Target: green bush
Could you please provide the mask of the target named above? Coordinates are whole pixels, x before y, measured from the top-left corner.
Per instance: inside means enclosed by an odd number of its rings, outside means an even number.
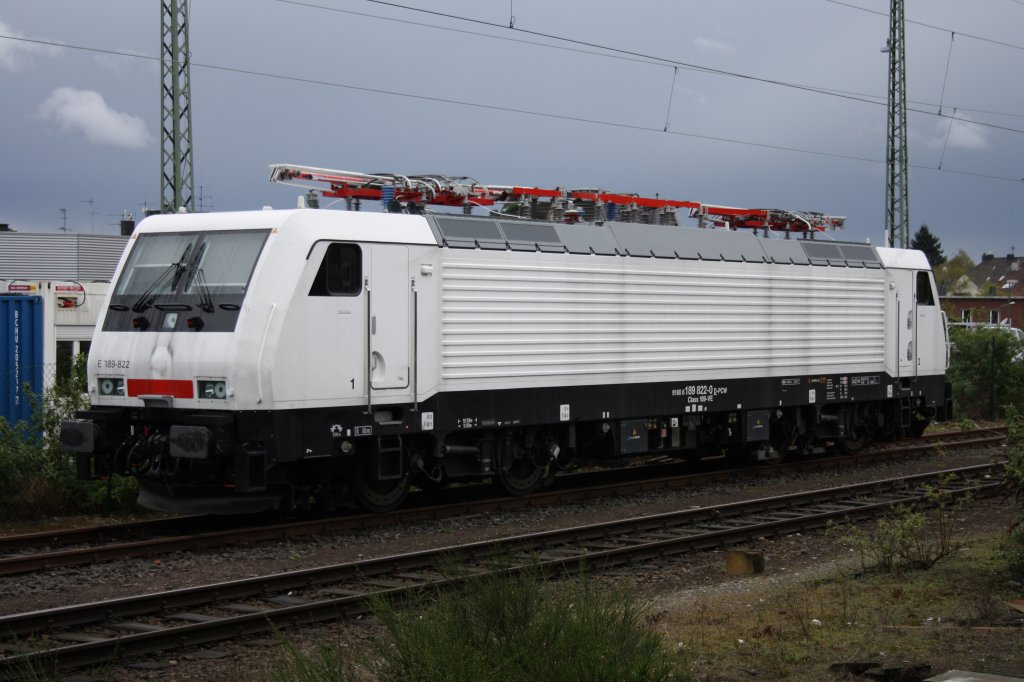
[[[382,600],[375,604],[374,613],[383,624],[387,634],[361,658],[344,656],[337,647],[319,646],[311,656],[290,648],[288,658],[275,672],[275,679],[305,682],[343,680],[504,682],[514,680],[561,682],[565,680],[651,681],[689,679],[685,673],[676,673],[673,659],[659,635],[648,626],[645,606],[623,591],[605,591],[586,581],[548,584],[529,574],[512,576],[503,574],[473,581],[463,592],[442,594],[434,603],[421,599],[400,608]]]
[[[1011,573],[1018,579],[1024,579],[1024,418],[1014,406],[1006,406],[1008,435],[1005,445],[1007,460],[1005,466],[1004,479],[1008,494],[1014,500],[1017,514],[1011,526],[1007,537],[1001,546],[1001,550]]]
[[[962,549],[964,545],[954,538],[956,516],[972,501],[972,496],[968,494],[957,497],[947,487],[957,479],[951,475],[935,486],[926,486],[925,500],[931,508],[927,510],[902,505],[895,508],[889,515],[878,520],[867,530],[852,525],[842,539],[860,555],[862,569],[870,568],[889,573],[898,573],[910,569],[928,569]]]
[[[948,375],[953,387],[954,411],[957,416],[975,419],[998,417],[998,408],[992,416],[994,406],[1013,405],[1019,410],[1024,410],[1024,344],[1005,331],[997,328],[970,328],[954,327],[950,329],[952,347]]]
[[[107,505],[107,482],[84,482],[76,480],[74,460],[60,449],[60,423],[74,417],[76,411],[88,407],[88,399],[85,393],[85,355],[80,355],[75,362],[70,376],[60,379],[40,397],[26,390],[32,402],[31,419],[10,424],[0,417],[0,519],[23,519],[63,513],[77,513],[104,510]],[[133,504],[136,492],[133,479],[125,482],[118,481],[114,492],[114,503],[121,507]]]

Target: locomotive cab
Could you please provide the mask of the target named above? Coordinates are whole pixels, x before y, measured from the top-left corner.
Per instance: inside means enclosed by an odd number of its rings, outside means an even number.
[[[157,491],[174,490],[174,481],[187,479],[198,488],[222,490],[227,483],[249,492],[264,492],[259,471],[238,469],[246,444],[238,440],[237,408],[253,390],[257,373],[254,361],[239,351],[247,345],[239,332],[251,310],[248,301],[253,274],[273,230],[269,227],[210,229],[207,225],[166,230],[149,229],[136,232],[118,270],[109,303],[99,323],[89,360],[88,389],[93,407],[62,427],[62,444],[67,451],[76,453],[80,478],[117,473],[139,476],[144,503],[151,482]],[[265,494],[256,507],[269,503]]]

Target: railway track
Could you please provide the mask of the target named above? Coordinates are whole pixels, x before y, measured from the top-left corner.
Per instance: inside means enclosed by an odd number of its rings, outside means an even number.
[[[823,527],[828,523],[871,517],[897,506],[921,502],[939,484],[952,495],[982,495],[998,487],[997,465],[989,464],[722,505],[588,525],[240,580],[0,617],[0,677],[46,664],[64,669],[93,665],[142,654],[194,646],[285,627],[337,619],[366,611],[373,595],[395,596],[455,586],[464,581],[494,571],[532,571],[549,577],[580,570],[581,565],[592,571],[629,563]]]
[[[890,460],[934,450],[937,446],[967,448],[992,446],[1005,438],[1005,428],[929,435],[895,447],[878,448],[853,455],[811,458],[771,465],[721,469],[716,460],[708,460],[680,475],[678,461],[632,468],[594,471],[559,476],[550,488],[527,497],[487,497],[484,485],[460,489],[462,500],[434,505],[426,499],[413,500],[411,506],[386,514],[351,514],[266,523],[266,516],[257,519],[237,517],[180,517],[124,524],[0,537],[0,576],[134,558],[161,556],[180,551],[196,551],[253,542],[284,541],[300,537],[498,510],[538,506],[615,495],[750,478],[845,467]],[[202,532],[191,532],[197,526],[205,528]]]

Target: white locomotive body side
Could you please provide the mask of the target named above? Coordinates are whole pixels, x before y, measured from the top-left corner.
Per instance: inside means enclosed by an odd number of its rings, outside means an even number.
[[[543,385],[711,380],[884,370],[884,270],[809,268],[805,266],[687,261],[676,263],[608,257],[568,256],[553,263],[550,257],[523,256],[482,258],[472,253],[450,253],[442,260],[441,349],[440,367],[444,390],[497,389],[511,385]]]
[[[115,275],[116,283],[92,344],[88,384],[94,406],[62,429],[64,447],[78,456],[82,477],[128,471],[140,477],[144,505],[174,511],[243,511],[316,503],[327,506],[357,501],[374,510],[400,503],[409,486],[494,477],[513,493],[527,493],[575,455],[596,458],[655,451],[690,458],[725,452],[767,459],[813,451],[834,443],[855,449],[871,438],[919,432],[930,418],[949,416],[945,330],[927,263],[921,253],[812,240],[768,240],[746,233],[631,224],[573,225],[474,218],[305,210],[154,216],[141,223]]]

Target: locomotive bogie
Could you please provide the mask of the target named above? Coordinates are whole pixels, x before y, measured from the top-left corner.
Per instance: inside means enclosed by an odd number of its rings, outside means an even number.
[[[125,473],[140,478],[142,504],[168,511],[246,511],[314,505],[330,508],[356,503],[377,511],[397,506],[412,487],[433,489],[451,482],[496,481],[508,494],[530,494],[575,459],[612,459],[652,452],[693,460],[721,456],[770,462],[838,447],[852,452],[871,440],[919,432],[930,419],[949,416],[945,330],[927,263],[919,252],[802,240],[768,240],[741,233],[639,225],[573,225],[500,222],[488,219],[297,210],[151,217],[141,224],[115,275],[117,282],[91,348],[88,382],[93,407],[62,427],[62,444],[80,461],[80,476]]]

